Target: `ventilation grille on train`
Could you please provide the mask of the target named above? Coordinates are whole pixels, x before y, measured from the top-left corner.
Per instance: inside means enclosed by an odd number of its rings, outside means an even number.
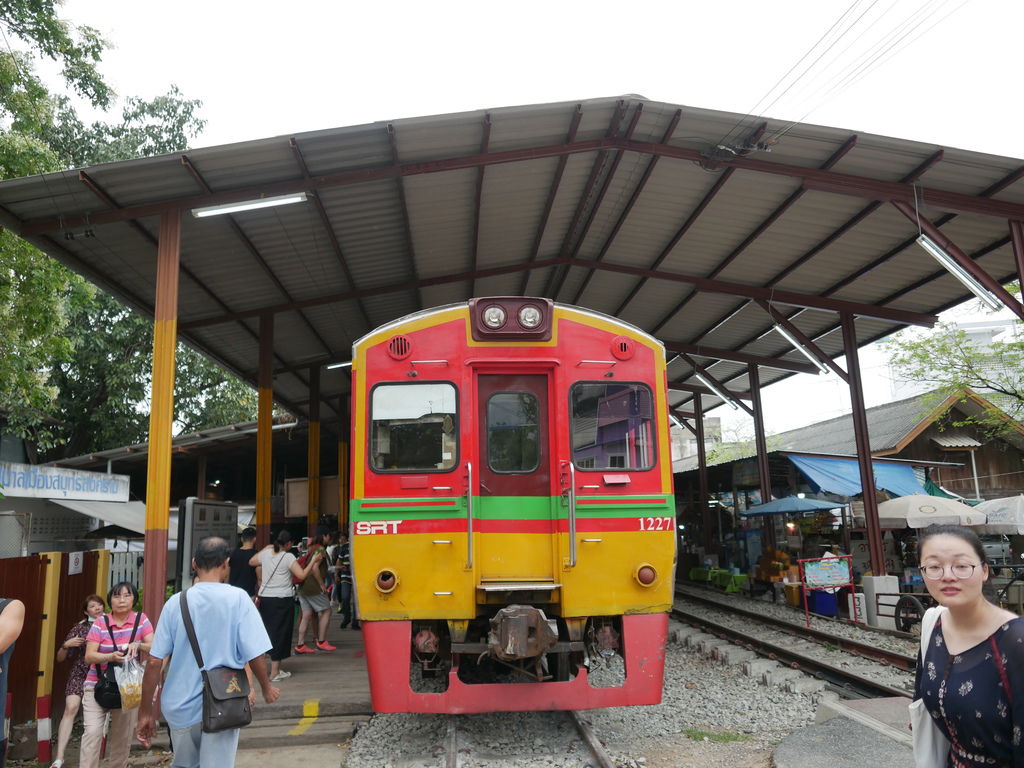
[[[404,335],[399,335],[390,339],[388,343],[388,353],[393,359],[400,360],[404,359],[410,355],[412,350],[412,345],[410,339]]]

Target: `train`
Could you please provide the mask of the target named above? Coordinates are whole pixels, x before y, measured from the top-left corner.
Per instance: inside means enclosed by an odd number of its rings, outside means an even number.
[[[381,326],[352,343],[350,541],[356,600],[363,634],[373,707],[378,712],[474,713],[496,711],[570,710],[660,703],[676,558],[665,348],[656,338],[619,319],[543,297],[488,297],[420,311]]]

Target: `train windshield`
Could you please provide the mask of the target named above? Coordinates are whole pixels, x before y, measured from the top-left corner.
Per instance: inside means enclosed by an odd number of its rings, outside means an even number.
[[[570,397],[572,428],[573,462],[579,469],[602,470],[618,469],[637,470],[651,469],[655,456],[653,418],[653,399],[650,389],[644,385],[635,383],[581,382],[573,386]]]
[[[372,467],[379,471],[412,471],[449,470],[455,466],[458,452],[456,422],[457,414],[455,386],[447,383],[414,383],[376,386],[372,392],[370,453]]]

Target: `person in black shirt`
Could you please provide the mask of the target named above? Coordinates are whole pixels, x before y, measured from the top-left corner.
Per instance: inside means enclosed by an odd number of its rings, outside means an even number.
[[[252,527],[248,527],[240,534],[241,546],[232,553],[229,558],[230,568],[229,583],[244,590],[251,596],[256,595],[257,585],[257,569],[248,564],[254,553],[254,544],[256,536],[256,530]]]

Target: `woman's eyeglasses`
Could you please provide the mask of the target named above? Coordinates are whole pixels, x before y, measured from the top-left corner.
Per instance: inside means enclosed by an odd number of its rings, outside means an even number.
[[[920,572],[927,578],[931,580],[938,580],[942,578],[947,567],[949,567],[955,577],[961,579],[966,579],[971,577],[979,564],[970,564],[958,563],[950,566],[946,566],[934,564],[919,567]]]

